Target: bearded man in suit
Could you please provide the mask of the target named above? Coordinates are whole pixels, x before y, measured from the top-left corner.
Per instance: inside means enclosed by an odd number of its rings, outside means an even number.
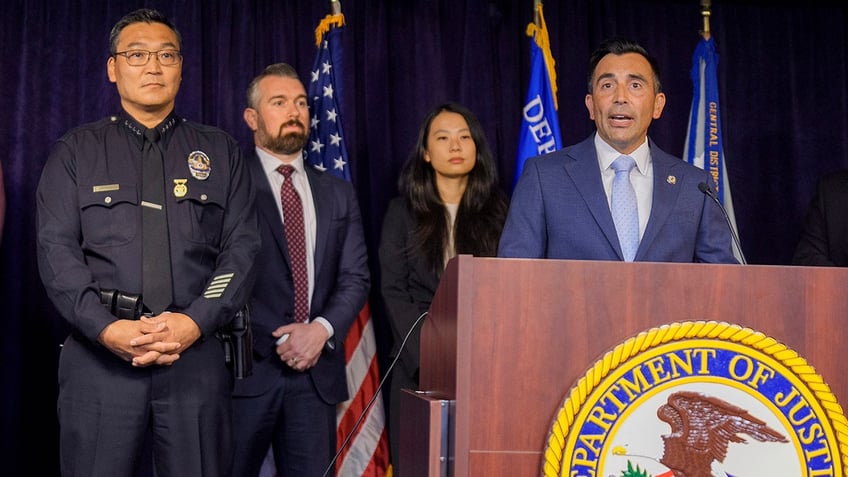
[[[251,297],[254,350],[253,375],[236,383],[234,399],[236,449],[233,476],[257,476],[270,445],[279,477],[322,476],[336,452],[336,405],[348,398],[345,365],[344,337],[366,300],[370,286],[366,247],[357,197],[351,183],[304,165],[303,149],[308,140],[310,120],[305,89],[293,67],[280,62],[269,66],[248,86],[244,119],[254,133],[255,149],[246,155],[253,185],[262,244],[256,262],[257,281]],[[292,199],[298,203],[296,211],[291,210]]]

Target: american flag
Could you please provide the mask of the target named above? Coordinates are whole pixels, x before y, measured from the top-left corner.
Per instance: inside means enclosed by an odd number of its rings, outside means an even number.
[[[365,304],[345,339],[347,382],[351,399],[339,405],[337,412],[337,441],[340,452],[336,467],[340,477],[386,476],[390,466],[384,407],[382,399],[377,390],[380,378],[376,352],[376,342],[369,305]],[[339,13],[324,18],[316,31],[318,53],[312,70],[308,91],[311,119],[310,138],[306,149],[306,163],[350,181],[351,177],[348,156],[345,145],[341,111],[342,85],[342,49],[343,15]],[[370,403],[370,407],[360,423],[360,418]]]
[[[311,119],[310,136],[306,151],[306,162],[321,170],[345,179],[351,181],[347,150],[343,142],[344,133],[341,120],[340,105],[342,82],[335,79],[340,79],[343,65],[341,40],[342,26],[332,26],[324,35],[320,26],[315,35],[319,38],[318,53],[310,77],[308,92]],[[342,15],[331,15],[326,18],[338,17]]]
[[[348,331],[345,341],[347,385],[351,398],[337,406],[337,448],[336,475],[340,477],[380,477],[391,476],[388,440],[385,424],[385,412],[382,398],[378,391],[380,379],[376,350],[376,342],[370,308],[367,302]],[[309,141],[305,150],[305,163],[349,181],[351,177],[341,118],[342,52],[341,34],[343,30],[344,15],[337,13],[325,17],[316,29],[316,43],[319,51],[309,77],[308,94],[311,120]],[[270,448],[260,472],[260,477],[277,476]]]

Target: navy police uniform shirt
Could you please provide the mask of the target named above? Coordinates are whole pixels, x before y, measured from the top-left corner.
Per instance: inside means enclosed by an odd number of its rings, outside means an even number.
[[[116,319],[100,304],[99,291],[102,287],[140,295],[142,271],[141,182],[145,127],[124,113],[73,129],[55,143],[42,173],[37,192],[38,260],[41,277],[52,302],[76,331],[95,343],[102,329]],[[253,281],[253,264],[260,242],[253,205],[254,192],[240,150],[232,137],[220,129],[181,119],[173,113],[156,127],[161,133],[160,145],[164,156],[165,191],[173,285],[173,305],[168,309],[185,313],[197,323],[204,336],[209,336],[232,317],[247,301]]]

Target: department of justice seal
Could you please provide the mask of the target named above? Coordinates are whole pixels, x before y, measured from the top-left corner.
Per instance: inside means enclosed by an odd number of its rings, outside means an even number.
[[[190,153],[187,160],[190,173],[195,179],[203,181],[207,179],[211,173],[211,162],[209,157],[203,152],[198,150]]]
[[[848,423],[834,395],[816,372],[801,356],[776,340],[753,330],[726,323],[700,321],[674,323],[640,333],[610,350],[572,387],[553,423],[547,440],[542,469],[543,476],[652,477],[754,477],[811,477],[848,475]]]

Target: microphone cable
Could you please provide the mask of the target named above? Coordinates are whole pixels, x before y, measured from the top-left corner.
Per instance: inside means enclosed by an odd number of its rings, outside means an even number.
[[[429,314],[429,311],[425,311],[415,320],[403,340],[398,350],[397,354],[390,364],[373,395],[360,415],[354,424],[352,429],[338,448],[336,453],[321,477],[327,477],[333,469],[342,452],[347,446],[376,399],[380,394],[386,380],[395,366],[412,332],[425,316]]]

